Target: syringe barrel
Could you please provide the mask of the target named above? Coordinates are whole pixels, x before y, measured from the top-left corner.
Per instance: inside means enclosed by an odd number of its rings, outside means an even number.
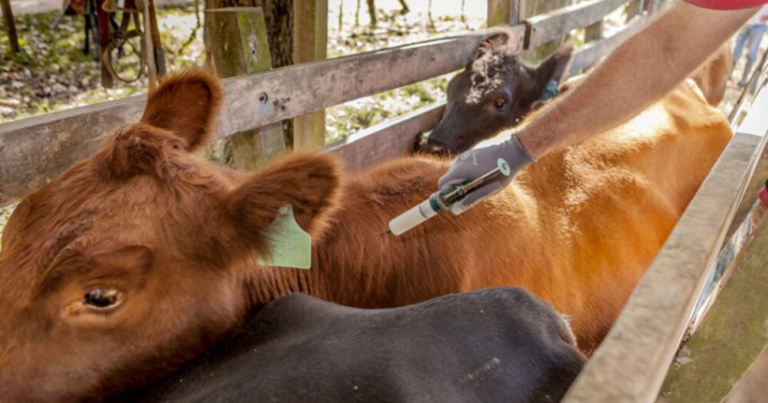
[[[428,199],[417,205],[389,222],[389,229],[392,234],[398,236],[417,226],[432,217],[438,214],[438,211],[434,210],[433,205],[429,197]]]

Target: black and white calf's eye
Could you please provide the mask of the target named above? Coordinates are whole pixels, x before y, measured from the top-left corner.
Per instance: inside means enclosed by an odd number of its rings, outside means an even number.
[[[505,99],[501,98],[500,98],[495,101],[494,102],[494,107],[498,110],[503,110],[506,106],[507,102]]]
[[[118,291],[114,289],[92,289],[84,295],[83,304],[94,309],[108,309],[117,306],[121,302],[122,294]]]

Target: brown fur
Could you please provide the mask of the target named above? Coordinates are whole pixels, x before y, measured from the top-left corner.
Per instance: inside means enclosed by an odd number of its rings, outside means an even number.
[[[221,93],[214,78],[198,71],[168,78],[149,98],[143,122],[122,127],[95,157],[78,163],[42,189],[26,197],[8,223],[0,256],[0,375],[4,403],[90,401],[148,383],[202,351],[246,319],[258,307],[282,295],[299,291],[344,304],[362,307],[385,307],[409,304],[440,295],[502,285],[525,286],[570,317],[581,348],[588,352],[600,342],[731,135],[726,120],[686,84],[630,123],[563,152],[547,156],[519,174],[509,189],[458,217],[439,216],[401,237],[380,237],[389,220],[427,197],[451,162],[430,157],[408,157],[344,178],[333,155],[291,154],[250,175],[204,162],[190,153],[207,140]],[[313,267],[308,271],[258,266],[258,257],[269,253],[271,238],[268,229],[280,205],[292,203],[298,222],[314,236]],[[84,296],[95,290],[116,292],[121,303],[105,310],[95,309]]]

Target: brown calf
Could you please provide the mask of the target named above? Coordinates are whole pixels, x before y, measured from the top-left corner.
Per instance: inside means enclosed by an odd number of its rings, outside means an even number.
[[[207,163],[193,154],[208,141],[221,97],[217,81],[205,73],[193,72],[170,76],[150,95],[142,122],[122,127],[94,157],[77,163],[44,188],[26,197],[9,220],[0,254],[0,395],[2,403],[93,401],[154,380],[205,349],[252,314],[256,308],[280,296],[300,291],[343,304],[361,307],[401,306],[446,294],[492,286],[515,285],[526,287],[570,316],[581,347],[588,352],[599,343],[731,135],[727,121],[689,86],[683,86],[628,124],[568,150],[548,156],[521,173],[505,192],[458,217],[439,216],[401,237],[380,237],[388,220],[427,197],[451,162],[427,157],[407,157],[342,180],[338,162],[329,154],[292,154],[250,175]],[[258,266],[258,257],[270,253],[270,224],[283,204],[292,204],[299,224],[314,235],[313,268],[307,271]]]

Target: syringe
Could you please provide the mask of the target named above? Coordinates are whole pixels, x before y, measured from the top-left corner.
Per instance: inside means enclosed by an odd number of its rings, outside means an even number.
[[[504,159],[499,158],[497,162],[498,167],[484,175],[463,185],[458,185],[448,190],[435,192],[427,199],[389,222],[389,233],[399,236],[430,218],[449,210],[452,204],[462,199],[471,193],[494,181],[499,180],[500,176],[510,176],[510,167]]]

